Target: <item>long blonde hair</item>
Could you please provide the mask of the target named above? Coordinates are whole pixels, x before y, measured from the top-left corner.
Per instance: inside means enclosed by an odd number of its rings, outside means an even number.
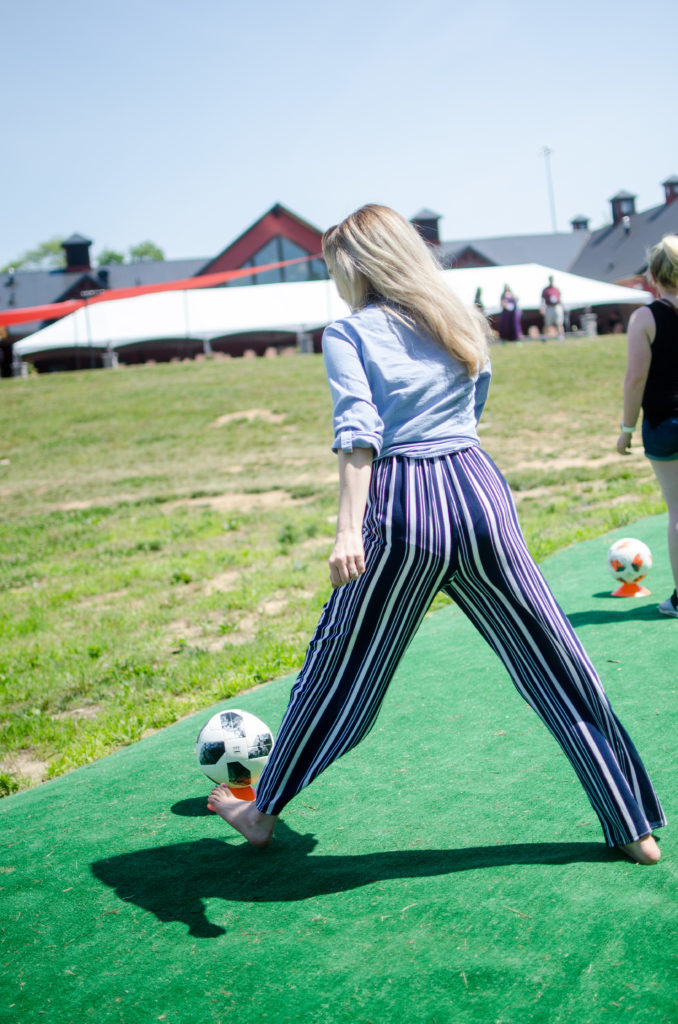
[[[667,288],[674,290],[678,287],[678,235],[665,235],[662,240],[648,251],[648,268],[655,281]]]
[[[324,233],[322,243],[324,259],[342,297],[355,311],[372,302],[394,305],[396,315],[403,314],[424,329],[473,375],[481,369],[487,358],[488,323],[477,308],[466,307],[445,282],[431,250],[411,224],[392,209],[376,204],[367,204]]]

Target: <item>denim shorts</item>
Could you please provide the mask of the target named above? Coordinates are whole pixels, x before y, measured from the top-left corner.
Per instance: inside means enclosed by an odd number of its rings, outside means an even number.
[[[664,461],[678,460],[678,417],[672,417],[661,422],[653,429],[645,419],[642,425],[642,438],[646,457],[651,460]]]

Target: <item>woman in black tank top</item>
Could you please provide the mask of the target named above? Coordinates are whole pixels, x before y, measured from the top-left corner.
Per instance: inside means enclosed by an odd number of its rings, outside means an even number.
[[[659,612],[678,619],[678,236],[668,235],[648,253],[648,274],[658,298],[649,305],[636,310],[630,318],[628,330],[628,361],[624,384],[624,408],[620,434],[617,441],[617,450],[624,455],[630,454],[631,438],[641,406],[643,410],[642,436],[646,457],[650,460],[668,507],[668,544],[670,561],[674,579],[674,590],[671,596],[659,605]]]

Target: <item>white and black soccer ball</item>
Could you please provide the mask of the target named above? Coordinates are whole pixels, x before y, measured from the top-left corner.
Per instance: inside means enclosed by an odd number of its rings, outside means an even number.
[[[196,745],[196,754],[199,766],[206,776],[217,784],[225,783],[229,788],[236,789],[251,786],[259,779],[274,745],[274,739],[271,731],[265,723],[249,712],[237,709],[228,709],[217,713],[210,718],[200,731]]]
[[[614,578],[623,583],[636,583],[643,579],[652,568],[653,562],[650,550],[642,541],[632,538],[624,538],[614,543],[609,549],[607,559],[609,569]]]

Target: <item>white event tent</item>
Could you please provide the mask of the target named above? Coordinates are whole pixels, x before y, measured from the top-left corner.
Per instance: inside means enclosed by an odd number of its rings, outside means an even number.
[[[521,264],[517,265],[457,269],[443,272],[452,288],[465,303],[472,304],[477,288],[481,288],[485,312],[490,315],[500,311],[500,296],[507,282],[516,297],[521,311],[535,311],[540,309],[542,290],[548,285],[548,278],[552,276],[561,293],[563,306],[567,311],[591,309],[595,312],[596,307],[611,306],[643,305],[653,300],[652,293],[607,283],[557,270],[538,264]]]
[[[349,311],[330,281],[168,291],[129,298],[91,303],[14,344],[14,354],[20,359],[51,351],[84,348],[113,351],[144,342],[185,338],[200,340],[206,344],[215,339],[257,332],[287,332],[295,334],[319,329]],[[542,291],[551,275],[561,291],[564,308],[571,311],[604,306],[642,305],[652,300],[650,293],[584,278],[536,264],[443,270],[445,278],[465,304],[472,304],[477,288],[481,288],[486,314],[499,312],[499,298],[505,283],[509,283],[523,311],[538,310]]]

